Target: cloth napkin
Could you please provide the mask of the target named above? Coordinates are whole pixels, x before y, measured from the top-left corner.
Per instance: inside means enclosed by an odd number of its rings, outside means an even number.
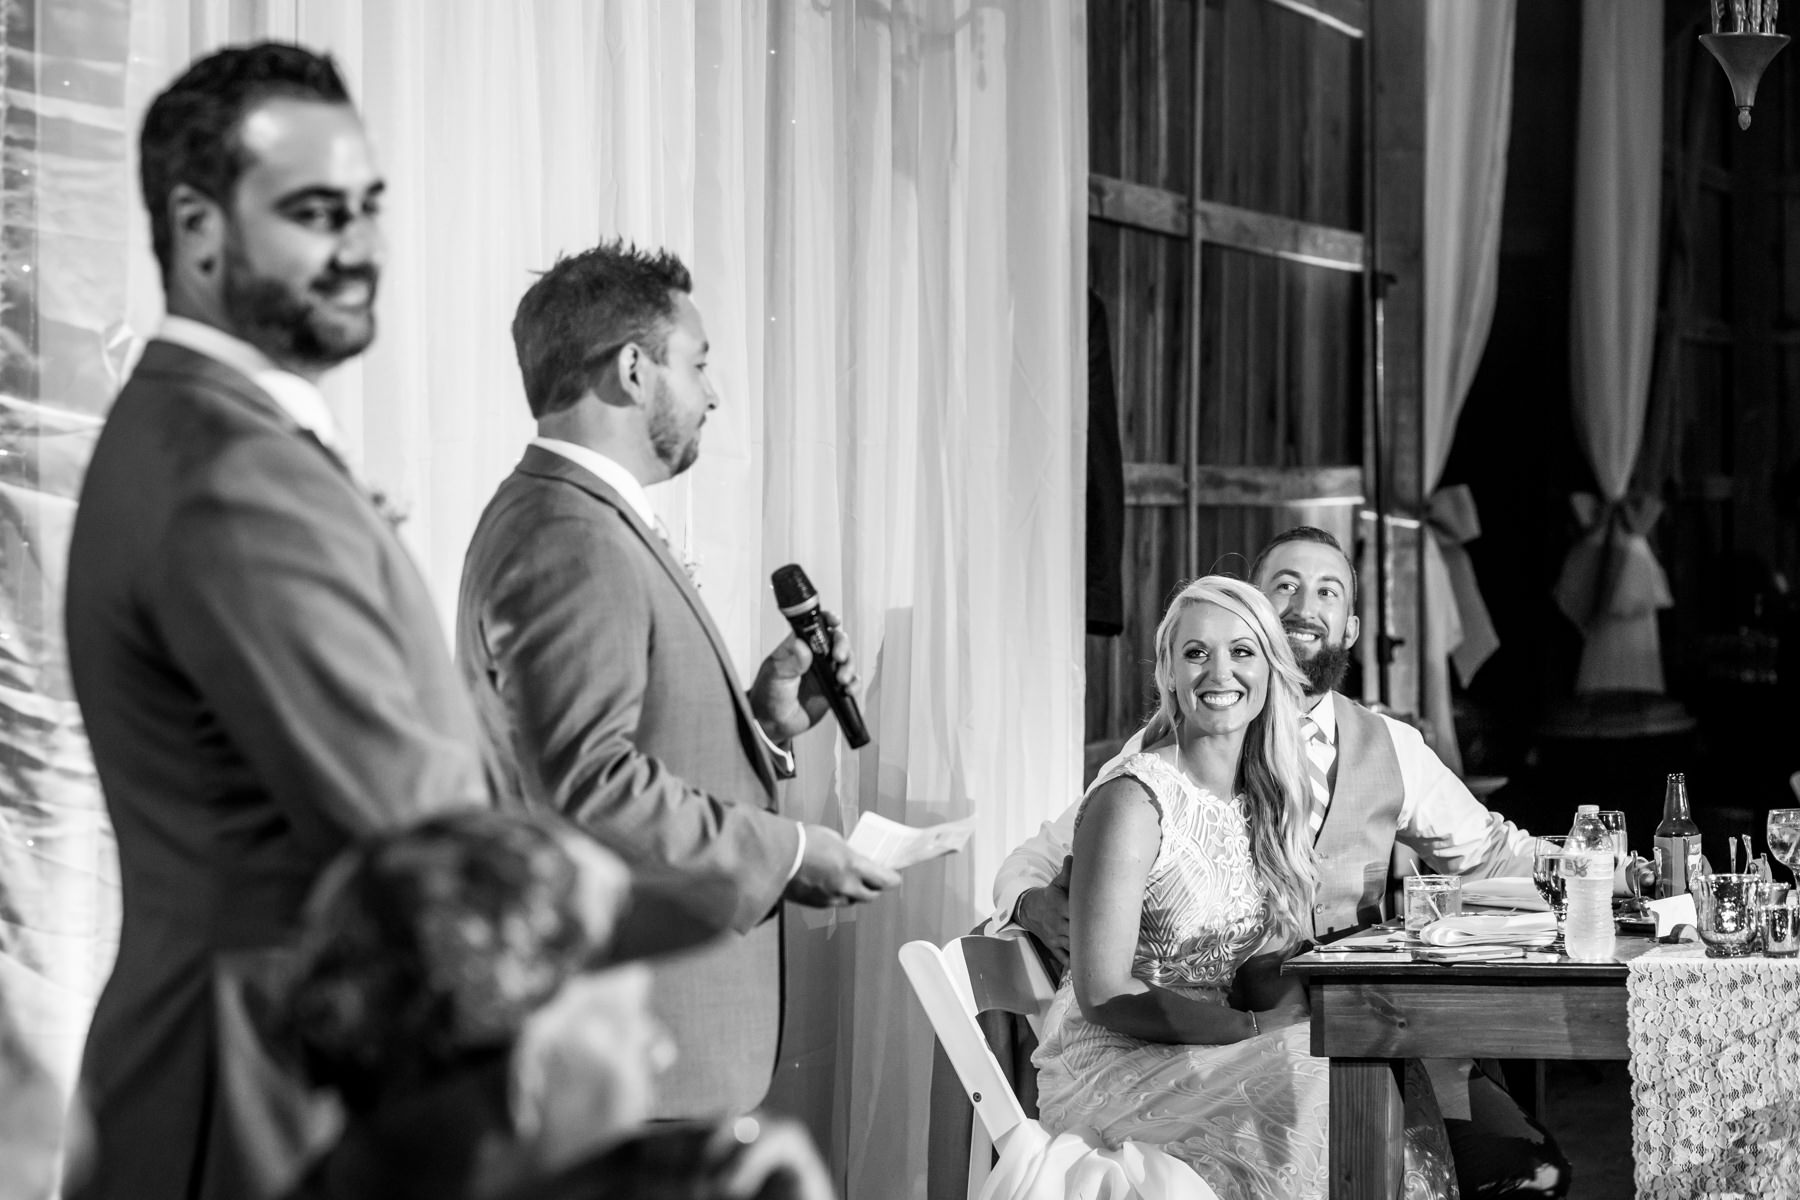
[[[1534,946],[1545,945],[1554,940],[1557,930],[1556,920],[1553,914],[1545,912],[1508,915],[1497,914],[1475,915],[1466,914],[1442,918],[1425,927],[1419,934],[1420,941],[1429,946]]]
[[[1529,876],[1504,876],[1473,880],[1465,880],[1462,885],[1462,898],[1465,905],[1516,909],[1531,912],[1546,912],[1550,910]]]

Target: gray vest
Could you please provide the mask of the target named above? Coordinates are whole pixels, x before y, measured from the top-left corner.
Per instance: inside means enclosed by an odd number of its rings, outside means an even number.
[[[1315,936],[1383,919],[1390,862],[1402,805],[1404,787],[1396,753],[1382,718],[1335,692],[1327,700],[1336,706],[1337,754],[1331,776],[1331,805],[1314,845],[1319,879],[1313,918]]]

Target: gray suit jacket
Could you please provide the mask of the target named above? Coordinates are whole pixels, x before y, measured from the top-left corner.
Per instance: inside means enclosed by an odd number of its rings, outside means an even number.
[[[303,898],[323,865],[354,836],[450,806],[486,801],[477,728],[425,587],[397,536],[346,473],[263,392],[235,370],[174,344],[153,341],[112,408],[85,477],[71,542],[65,613],[73,681],[118,842],[124,916],[117,962],[94,1015],[81,1072],[98,1135],[99,1170],[83,1197],[246,1196],[218,1088],[211,974],[219,952],[273,946],[293,933]]]
[[[457,621],[457,658],[475,699],[480,721],[495,746],[509,748],[495,784],[504,802],[544,805],[565,813],[626,859],[639,877],[676,882],[696,919],[725,934],[704,948],[654,963],[657,1011],[674,1036],[681,1057],[661,1082],[659,1116],[685,1117],[748,1109],[764,1095],[776,1055],[781,1003],[779,922],[772,921],[798,851],[798,825],[775,814],[775,774],[725,647],[690,579],[659,539],[613,489],[564,457],[533,446],[485,509],[466,556]],[[667,931],[660,917],[629,922],[625,937],[639,948],[654,948]]]

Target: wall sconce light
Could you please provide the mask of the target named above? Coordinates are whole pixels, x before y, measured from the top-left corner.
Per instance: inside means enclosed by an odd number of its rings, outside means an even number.
[[[1738,123],[1741,130],[1747,130],[1751,123],[1751,110],[1760,78],[1774,57],[1789,41],[1790,37],[1774,32],[1778,0],[1710,0],[1712,33],[1700,35],[1700,40],[1719,62],[1729,79],[1738,111]],[[1722,30],[1727,2],[1731,9],[1733,29],[1729,32]]]

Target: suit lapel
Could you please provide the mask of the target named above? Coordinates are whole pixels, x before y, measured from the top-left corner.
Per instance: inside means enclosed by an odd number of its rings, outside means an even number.
[[[302,436],[304,432],[288,411],[251,379],[235,368],[177,343],[154,339],[146,347],[133,373],[134,378],[140,375],[164,375],[192,381],[201,381],[242,401],[277,425],[296,436]]]
[[[159,373],[201,381],[240,400],[287,433],[308,443],[383,517],[383,523],[391,527],[394,523],[383,510],[383,504],[356,474],[340,454],[326,445],[314,432],[299,424],[288,410],[236,368],[178,344],[158,339],[148,344],[135,372]]]
[[[670,579],[705,632],[726,677],[742,727],[741,738],[772,797],[776,791],[776,773],[755,726],[756,722],[744,690],[740,687],[729,651],[688,573],[660,538],[612,486],[563,456],[536,446],[529,446],[517,469],[521,474],[571,483],[612,509],[625,522]]]

